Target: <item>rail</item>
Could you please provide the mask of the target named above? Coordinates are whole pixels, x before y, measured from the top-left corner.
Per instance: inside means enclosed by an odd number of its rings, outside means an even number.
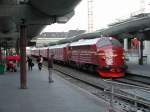
[[[112,89],[107,90],[109,91],[105,90],[106,93],[110,93],[111,94],[110,105],[111,106],[113,107],[114,103],[113,105],[114,101],[113,103],[114,99],[115,96],[122,98],[127,99],[134,102],[134,105],[136,109],[138,106],[138,104],[142,104],[148,106],[150,109],[150,101],[148,100],[143,100],[138,97],[136,93],[137,93],[137,90],[141,90],[147,93],[149,93],[150,96],[150,88],[145,87],[141,87],[133,85],[121,83],[115,82],[111,80],[107,80],[107,81],[110,85],[111,87],[110,88]],[[126,86],[126,88],[129,88],[133,90],[134,94],[132,94],[132,96],[120,94],[119,93],[115,93],[115,91],[118,87],[115,85],[122,85],[123,87]]]

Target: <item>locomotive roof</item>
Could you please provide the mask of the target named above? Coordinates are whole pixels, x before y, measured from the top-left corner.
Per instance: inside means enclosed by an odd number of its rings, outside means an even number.
[[[41,48],[32,48],[32,50],[39,50]]]
[[[49,46],[49,49],[57,48],[61,48],[65,47],[70,43],[66,43],[64,44],[57,45],[51,46]]]
[[[101,38],[87,39],[82,39],[78,41],[71,43],[70,46],[75,46],[88,45],[93,45],[97,43],[100,39],[105,39],[103,38],[108,39],[111,37],[101,37]]]
[[[48,49],[48,47],[41,47],[41,49]]]

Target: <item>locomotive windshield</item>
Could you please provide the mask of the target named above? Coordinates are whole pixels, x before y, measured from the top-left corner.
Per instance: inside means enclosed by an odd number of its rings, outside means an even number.
[[[122,46],[120,42],[119,41],[115,39],[111,39],[110,42],[111,40],[112,45],[121,47]]]
[[[111,38],[112,39],[108,38],[102,38],[104,39],[100,39],[97,43],[97,45],[96,43],[97,47],[101,47],[111,45],[121,47],[122,46],[120,42],[118,40]]]

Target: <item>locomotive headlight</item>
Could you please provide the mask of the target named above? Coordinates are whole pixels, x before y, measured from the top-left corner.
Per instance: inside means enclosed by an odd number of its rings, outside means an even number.
[[[102,56],[102,59],[106,59],[108,57]]]
[[[99,56],[104,56],[106,54],[104,53],[98,53]]]
[[[116,57],[117,55],[118,54],[113,54],[112,57]]]
[[[125,59],[125,55],[126,57],[125,53],[126,52],[123,52],[122,59]]]

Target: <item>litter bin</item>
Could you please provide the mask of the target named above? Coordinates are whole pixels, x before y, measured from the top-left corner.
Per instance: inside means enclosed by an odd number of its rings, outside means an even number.
[[[0,64],[0,74],[4,74],[5,66],[4,64]]]

